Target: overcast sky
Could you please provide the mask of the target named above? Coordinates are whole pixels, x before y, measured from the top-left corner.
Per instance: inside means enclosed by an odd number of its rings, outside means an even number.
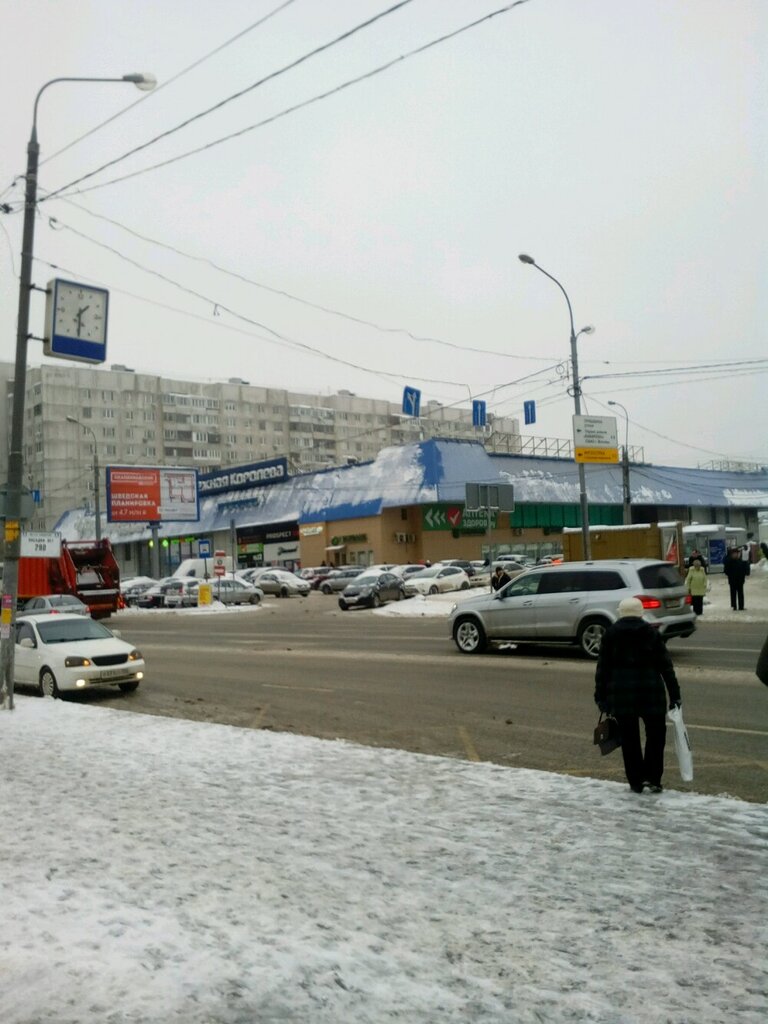
[[[34,255],[61,268],[60,276],[102,284],[112,290],[108,360],[148,372],[203,379],[243,377],[252,383],[328,394],[341,388],[398,402],[405,382],[422,388],[423,399],[468,405],[470,396],[487,398],[491,412],[522,416],[523,400],[537,400],[538,423],[524,431],[547,437],[570,437],[573,406],[562,377],[569,354],[569,310],[558,287],[516,257],[525,251],[562,282],[570,297],[577,329],[593,323],[597,332],[578,341],[587,413],[607,415],[609,398],[628,409],[630,445],[642,446],[647,460],[691,466],[730,457],[768,462],[766,231],[768,219],[765,110],[768,3],[755,0],[531,0],[368,79],[206,151],[104,188],[86,189],[212,142],[302,103],[504,6],[503,0],[413,0],[349,38],[77,186],[84,191],[40,204]],[[35,93],[51,77],[152,71],[161,85],[274,10],[274,16],[57,157],[59,149],[144,95],[124,84],[63,84],[50,87],[40,102],[41,192],[60,189],[395,5],[395,0],[228,0],[211,5],[178,0],[25,0],[4,9],[4,128],[0,141],[0,193],[23,171]],[[0,360],[14,359],[21,215],[0,217],[8,238],[0,236]],[[43,296],[34,294],[31,330],[43,331]],[[43,286],[55,271],[37,261],[33,279]],[[1,197],[18,210],[23,180]],[[31,342],[29,362],[42,362],[41,345]],[[726,362],[734,366],[693,372],[690,368]]]

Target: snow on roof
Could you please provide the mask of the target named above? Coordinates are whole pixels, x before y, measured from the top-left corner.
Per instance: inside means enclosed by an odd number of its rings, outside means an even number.
[[[374,461],[294,476],[281,483],[201,497],[198,523],[164,523],[159,528],[160,537],[176,537],[228,529],[233,519],[237,527],[334,521],[378,515],[383,508],[444,502],[464,502],[466,483],[512,483],[517,503],[579,504],[578,467],[572,460],[489,454],[479,441],[433,440],[382,449]],[[768,474],[641,465],[631,466],[632,503],[692,507],[768,507]],[[586,465],[588,500],[594,504],[622,504],[623,494],[620,465]],[[93,516],[80,509],[67,512],[54,527],[69,541],[94,536]],[[151,535],[146,524],[110,523],[102,531],[116,544],[145,540]]]

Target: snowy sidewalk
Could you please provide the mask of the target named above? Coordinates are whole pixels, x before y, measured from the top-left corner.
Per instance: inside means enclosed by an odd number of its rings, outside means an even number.
[[[677,793],[635,796],[624,785],[331,742],[19,697],[15,712],[0,715],[4,772],[0,784],[2,899],[0,939],[0,1019],[5,1024],[378,1024],[514,1024],[594,1021],[609,1024],[762,1024],[768,1017],[767,807],[728,799]]]

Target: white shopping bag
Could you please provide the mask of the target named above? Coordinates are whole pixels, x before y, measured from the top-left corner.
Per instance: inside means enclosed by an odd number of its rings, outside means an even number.
[[[693,763],[691,747],[687,731],[684,722],[681,708],[675,707],[667,711],[667,718],[673,724],[675,749],[679,764],[680,774],[683,781],[689,782],[693,780]]]

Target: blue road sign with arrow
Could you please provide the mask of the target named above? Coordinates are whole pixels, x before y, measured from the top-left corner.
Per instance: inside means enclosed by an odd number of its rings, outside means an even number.
[[[472,423],[474,427],[486,427],[486,414],[487,406],[485,401],[481,400],[473,400],[472,405]]]
[[[419,418],[420,412],[421,390],[415,388],[406,386],[403,393],[402,412],[407,415]]]

